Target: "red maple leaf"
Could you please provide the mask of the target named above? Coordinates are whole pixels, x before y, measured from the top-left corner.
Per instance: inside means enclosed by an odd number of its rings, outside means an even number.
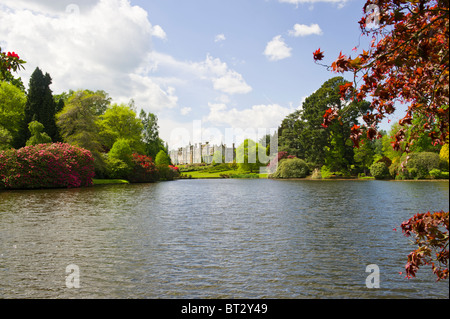
[[[324,57],[323,51],[320,50],[320,48],[318,49],[317,50],[313,52],[313,57],[315,61],[319,61],[323,59]]]

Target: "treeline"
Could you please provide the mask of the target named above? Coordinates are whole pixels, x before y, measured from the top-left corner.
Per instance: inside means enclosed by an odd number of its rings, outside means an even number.
[[[399,129],[398,124],[393,124],[390,132],[382,132],[381,137],[377,139],[369,139],[366,135],[357,149],[350,138],[352,126],[359,125],[360,117],[366,113],[370,103],[366,101],[358,102],[352,101],[350,97],[342,100],[339,88],[347,83],[342,77],[335,77],[325,82],[316,92],[304,100],[302,108],[287,116],[282,122],[278,130],[279,150],[283,158],[294,157],[302,160],[308,165],[310,172],[314,172],[314,177],[318,178],[368,176],[370,175],[378,179],[387,178],[403,179],[448,178],[448,142],[443,146],[437,144],[433,145],[432,140],[426,133],[416,134],[416,128],[423,126],[426,121],[417,116],[406,131],[406,137],[415,136],[415,141],[409,148],[409,152],[394,150],[391,144],[394,139],[394,135]],[[325,113],[332,106],[339,110],[340,117],[326,128],[322,125]]]
[[[30,79],[27,92],[20,80],[18,84],[10,81],[0,81],[0,150],[17,149],[27,146],[45,143],[66,143],[90,151],[94,159],[95,173],[96,178],[125,178],[130,176],[130,172],[134,169],[133,162],[145,160],[135,156],[146,156],[145,161],[154,161],[158,157],[163,165],[169,165],[167,146],[159,136],[158,118],[155,114],[147,113],[143,110],[137,114],[133,99],[127,104],[120,104],[112,103],[111,99],[106,91],[72,90],[54,96],[50,87],[52,80],[50,75],[36,68]]]

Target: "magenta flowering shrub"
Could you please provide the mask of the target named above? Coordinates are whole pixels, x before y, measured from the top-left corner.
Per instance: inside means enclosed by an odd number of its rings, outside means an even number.
[[[131,172],[128,177],[128,180],[133,183],[143,183],[154,182],[158,180],[159,176],[158,171],[151,157],[134,153],[132,156],[133,167]]]
[[[48,188],[70,188],[87,186],[91,186],[94,175],[94,160],[90,151],[67,144],[59,143],[52,144],[41,144],[32,146],[28,146],[17,150],[13,149],[0,152],[0,188],[13,189]]]

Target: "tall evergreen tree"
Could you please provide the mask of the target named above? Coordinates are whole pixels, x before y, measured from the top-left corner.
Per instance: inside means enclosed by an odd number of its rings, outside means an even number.
[[[27,102],[25,106],[25,120],[20,132],[20,142],[21,146],[25,146],[26,141],[32,136],[28,128],[28,124],[33,121],[37,121],[44,125],[44,132],[50,136],[54,142],[59,141],[60,139],[57,127],[55,121],[55,116],[57,108],[57,104],[54,100],[50,87],[52,80],[48,72],[44,75],[42,71],[37,67],[30,78],[27,98]]]

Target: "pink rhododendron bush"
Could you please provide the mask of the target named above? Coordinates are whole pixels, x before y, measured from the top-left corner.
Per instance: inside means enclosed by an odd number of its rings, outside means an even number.
[[[94,175],[94,160],[90,151],[67,144],[59,143],[52,144],[41,144],[32,146],[28,146],[17,150],[13,149],[0,152],[0,189],[25,189],[48,188],[70,188],[87,186],[91,186]]]

